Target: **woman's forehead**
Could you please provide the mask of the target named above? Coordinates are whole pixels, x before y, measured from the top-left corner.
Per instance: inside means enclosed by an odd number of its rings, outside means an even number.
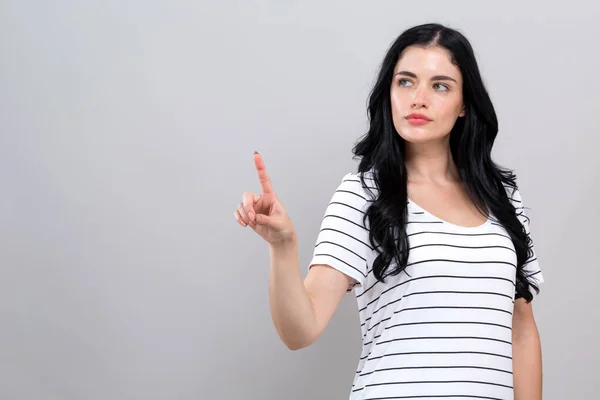
[[[429,47],[425,48],[416,46],[409,46],[401,55],[394,69],[394,73],[401,71],[407,71],[411,72],[417,76],[422,75],[445,75],[460,79],[460,70],[451,62],[451,55],[449,51],[440,47]]]

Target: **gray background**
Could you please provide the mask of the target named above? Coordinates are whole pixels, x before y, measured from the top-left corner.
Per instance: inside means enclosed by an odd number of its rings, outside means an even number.
[[[273,327],[268,306],[268,246],[257,234],[236,224],[232,214],[245,191],[260,190],[251,157],[255,149],[263,155],[274,186],[298,230],[302,273],[306,272],[325,207],[344,173],[356,170],[350,147],[366,131],[366,100],[380,60],[396,36],[412,25],[436,20],[462,30],[473,44],[501,124],[494,152],[496,162],[516,170],[525,202],[532,210],[532,233],[546,280],[534,307],[543,346],[545,399],[593,399],[598,367],[598,216],[600,170],[598,129],[599,99],[598,12],[569,1],[567,7],[539,2],[432,2],[311,2],[289,1],[238,2],[151,1],[5,1],[0,2],[0,346],[0,399],[347,399],[360,351],[360,334],[355,299],[348,294],[322,337],[311,347],[293,353],[284,346]]]

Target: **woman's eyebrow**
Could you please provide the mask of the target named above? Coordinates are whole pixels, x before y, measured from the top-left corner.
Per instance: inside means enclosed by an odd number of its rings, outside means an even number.
[[[448,80],[457,83],[455,79],[448,76],[442,75],[436,75],[431,78],[431,80]],[[408,76],[413,78],[417,78],[416,74],[413,73],[408,71],[400,71],[395,74],[396,75],[403,75]]]
[[[449,80],[454,82],[456,83],[458,82],[454,79],[448,76],[442,75],[439,75],[432,77],[431,80]]]

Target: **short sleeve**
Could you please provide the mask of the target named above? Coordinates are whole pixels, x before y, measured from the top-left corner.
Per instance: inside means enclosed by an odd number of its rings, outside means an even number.
[[[367,263],[368,255],[372,248],[369,243],[369,233],[363,222],[364,215],[370,203],[368,195],[363,187],[359,176],[354,173],[347,173],[333,194],[326,209],[317,238],[309,268],[316,264],[325,264],[353,278],[354,282],[348,288],[348,293],[356,286],[360,286],[364,284],[367,274]]]
[[[530,225],[531,221],[529,210],[524,204],[520,191],[516,188],[512,191],[511,199],[516,210],[517,217],[524,227],[527,235],[531,241],[530,243],[532,254],[525,263],[524,270],[529,281],[534,283],[539,288],[540,284],[544,282],[544,278],[536,252],[533,239],[531,233],[531,229]],[[536,293],[530,286],[530,291],[535,297]]]

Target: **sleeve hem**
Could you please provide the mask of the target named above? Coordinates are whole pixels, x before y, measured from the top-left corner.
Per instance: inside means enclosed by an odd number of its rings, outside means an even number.
[[[327,255],[318,255],[313,257],[309,265],[309,269],[314,265],[318,264],[322,264],[327,265],[343,273],[356,281],[356,283],[350,285],[347,291],[349,291],[356,286],[362,286],[365,280],[365,276],[359,271],[344,264],[338,260],[334,258]]]

